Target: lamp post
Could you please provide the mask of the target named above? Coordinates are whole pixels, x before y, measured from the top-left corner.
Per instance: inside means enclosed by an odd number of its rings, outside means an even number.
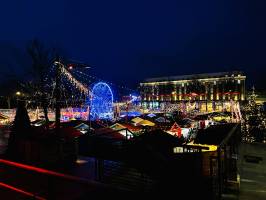
[[[91,130],[91,108],[92,102],[91,104],[92,100],[93,97],[92,96],[91,97],[89,93],[89,111],[88,115],[89,123],[89,133]]]
[[[56,132],[59,132],[60,128],[60,101],[59,103],[60,99],[60,69],[61,65],[59,56],[57,54],[55,62],[56,68],[56,77],[55,94],[56,101],[55,110],[56,108],[55,113],[55,124]]]

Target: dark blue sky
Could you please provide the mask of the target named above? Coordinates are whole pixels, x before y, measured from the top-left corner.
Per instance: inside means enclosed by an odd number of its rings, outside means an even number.
[[[242,70],[247,73],[249,84],[254,84],[261,88],[265,84],[264,78],[266,71],[266,0],[211,0],[207,1],[201,0],[182,1],[174,0],[137,0],[131,1],[123,0],[119,1],[101,0],[94,1],[78,0],[69,1],[65,0],[10,0],[1,3],[0,12],[1,29],[0,34],[0,63],[2,72],[11,71],[23,71],[22,65],[28,63],[22,59],[24,55],[20,52],[28,41],[34,38],[38,38],[47,45],[59,47],[66,52],[69,58],[86,62],[94,66],[90,73],[116,83],[128,85],[133,88],[139,81],[149,77],[234,70]],[[11,55],[15,53],[16,59]]]

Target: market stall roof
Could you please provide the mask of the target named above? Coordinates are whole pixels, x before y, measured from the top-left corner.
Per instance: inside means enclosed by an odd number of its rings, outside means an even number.
[[[97,129],[96,128],[94,137],[99,137],[113,139],[122,139],[122,140],[126,139],[126,137],[122,135],[117,131],[110,128],[99,128],[101,129]]]
[[[198,116],[194,117],[194,120],[207,120],[208,119],[208,115],[207,114],[203,114],[201,115],[196,115]]]
[[[92,128],[90,128],[90,126],[84,123],[82,123],[78,125],[74,127],[74,128],[84,134],[87,133],[88,133],[89,130],[95,130]]]
[[[114,130],[119,130],[127,128],[126,127],[119,123],[116,123],[110,126],[110,128]]]
[[[178,138],[167,133],[161,130],[155,130],[148,133],[145,133],[139,136],[137,139],[141,140],[143,142],[148,143],[153,145],[157,148],[161,146],[162,147],[167,148],[172,146],[176,146],[181,144],[184,142]]]
[[[79,129],[84,128],[82,129],[89,128],[89,125],[85,124],[86,123],[82,123],[78,125],[73,128]]]
[[[137,122],[138,125],[147,126],[155,126],[155,123],[152,122],[148,120],[144,120],[140,121],[138,124]]]
[[[140,131],[141,129],[141,127],[132,125],[132,124],[125,123],[121,123],[121,125],[125,127],[131,131]]]
[[[60,131],[63,135],[64,137],[69,138],[69,139],[78,137],[82,135],[81,132],[72,127],[64,127],[60,129]]]
[[[109,127],[112,128],[114,130],[129,129],[127,130],[134,131],[140,131],[141,129],[141,127],[132,125],[133,124],[125,123],[116,123],[111,126]]]
[[[155,119],[155,121],[163,123],[168,123],[171,121],[164,117],[157,117],[159,118]]]
[[[137,117],[135,118],[134,118],[130,121],[134,121],[133,122],[138,124],[139,123],[145,119],[139,118],[141,117]]]
[[[43,119],[40,119],[33,121],[30,123],[34,126],[41,126],[45,124],[47,122]]]
[[[148,117],[152,118],[156,116],[156,114],[152,113],[151,113],[147,115]]]
[[[235,124],[223,124],[219,125],[213,125],[206,129],[200,129],[198,132],[196,137],[194,141],[195,144],[205,144],[218,145],[223,141]]]

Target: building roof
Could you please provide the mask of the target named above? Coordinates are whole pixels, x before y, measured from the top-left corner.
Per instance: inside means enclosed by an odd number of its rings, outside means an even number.
[[[146,126],[155,126],[155,123],[152,122],[148,120],[143,120],[138,123],[137,124],[137,125]]]
[[[120,123],[120,124],[128,129],[128,130],[133,131],[140,131],[141,129],[141,127],[132,125],[128,123]]]
[[[123,140],[127,138],[118,132],[120,131],[117,131],[110,128],[100,128],[102,129],[98,129],[94,132],[97,133],[93,136],[96,137],[106,138],[113,139],[120,139],[120,140],[122,139]]]
[[[206,129],[200,129],[198,132],[196,137],[194,141],[194,144],[199,144],[216,145],[220,145],[222,142],[227,136],[235,125],[236,124],[218,124],[220,125],[215,125],[210,127]]]
[[[144,81],[145,82],[156,82],[169,81],[186,80],[198,79],[213,78],[218,78],[228,76],[232,76],[232,75],[236,76],[240,75],[242,76],[244,75],[243,72],[239,71],[232,71],[230,72],[223,72],[209,73],[195,74],[187,75],[171,76],[165,77],[149,78]]]
[[[135,122],[133,123],[138,123],[144,120],[145,119],[143,119],[139,117],[135,117],[137,118],[133,118],[131,121]]]

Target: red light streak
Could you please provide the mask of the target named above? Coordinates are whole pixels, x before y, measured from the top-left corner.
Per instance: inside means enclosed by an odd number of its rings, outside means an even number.
[[[33,194],[29,192],[27,192],[23,190],[17,188],[7,184],[0,182],[0,187],[3,187],[16,192],[22,194],[26,196],[34,197],[34,199],[43,200],[45,200],[45,198],[40,197]]]

